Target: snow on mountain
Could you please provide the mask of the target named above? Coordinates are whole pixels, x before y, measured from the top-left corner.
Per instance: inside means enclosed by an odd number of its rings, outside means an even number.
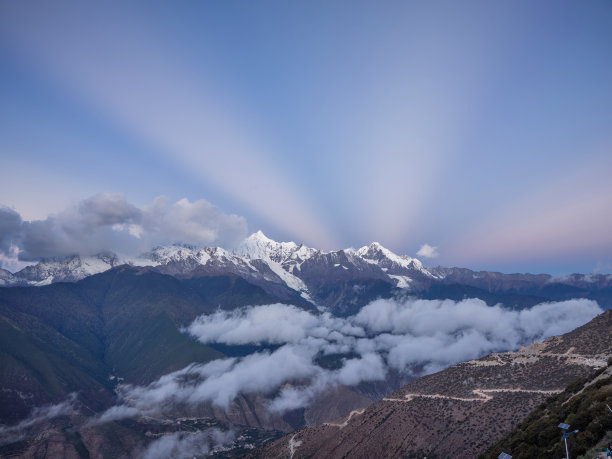
[[[173,262],[182,262],[188,260],[197,260],[197,248],[192,246],[182,245],[172,245],[170,246],[160,246],[153,249],[148,253],[141,255],[141,260],[145,261],[149,260],[149,265],[154,265],[152,266],[167,264]]]
[[[14,279],[14,275],[9,271],[0,268],[0,286],[6,286],[11,285],[15,282]]]
[[[432,277],[431,273],[426,269],[418,259],[410,257],[406,255],[398,255],[384,247],[379,242],[374,242],[367,246],[362,247],[354,252],[359,257],[368,262],[378,266],[394,278],[401,275],[402,279],[400,282],[402,285],[409,281],[405,278],[408,271],[417,271],[429,277]]]
[[[361,279],[366,278],[386,279],[390,284],[400,288],[410,288],[415,274],[431,276],[418,260],[407,256],[399,256],[377,243],[373,243],[358,250],[348,249],[335,252],[324,252],[293,242],[276,242],[259,231],[247,237],[236,250],[231,252],[218,247],[198,247],[186,245],[176,245],[157,247],[139,257],[130,259],[111,254],[102,254],[91,257],[72,257],[44,260],[17,273],[0,272],[0,286],[15,285],[44,285],[59,281],[76,281],[93,274],[102,272],[124,263],[141,267],[151,267],[165,274],[183,277],[230,274],[237,275],[285,298],[290,298],[293,293],[314,304],[312,288],[317,289],[323,283],[343,282],[353,277]]]
[[[234,253],[218,247],[206,247],[200,248],[183,245],[175,245],[164,247],[156,247],[151,252],[141,255],[138,265],[158,267],[161,272],[173,275],[186,275],[196,271],[206,270],[216,274],[226,272],[241,275],[259,271],[249,260]]]
[[[399,288],[407,289],[411,287],[412,281],[412,279],[408,276],[406,276],[394,275],[391,274],[388,276],[396,281],[396,286]]]
[[[84,278],[88,276],[102,272],[124,263],[117,255],[110,253],[104,253],[93,256],[82,257],[77,255],[63,258],[56,258],[43,260],[35,265],[29,266],[14,274],[11,285],[30,285],[37,286],[46,285],[56,282],[73,282]]]
[[[364,259],[373,263],[377,263],[382,260],[387,260],[398,265],[408,268],[409,264],[412,259],[411,257],[405,256],[401,257],[387,249],[377,242],[374,242],[367,246],[362,247],[355,252]]]
[[[306,247],[302,244],[298,245],[294,242],[276,242],[266,237],[262,231],[258,231],[247,238],[246,238],[235,252],[251,260],[263,260],[278,277],[283,280],[288,287],[299,292],[302,297],[308,301],[313,302],[306,285],[301,279],[294,274],[297,268],[298,272],[303,262],[314,254],[317,250]]]
[[[250,259],[270,259],[278,263],[285,264],[294,261],[299,264],[312,256],[317,251],[302,244],[299,245],[294,242],[277,242],[266,237],[262,231],[257,231],[243,241],[235,252]]]
[[[425,268],[419,260],[405,255],[398,255],[376,242],[360,248],[325,252],[292,242],[275,242],[259,231],[249,236],[234,252],[217,247],[199,247],[184,245],[157,247],[135,258],[123,257],[108,253],[94,256],[75,256],[45,260],[14,273],[0,269],[0,287],[21,286],[40,286],[58,282],[73,282],[123,264],[128,264],[179,278],[195,278],[205,276],[235,276],[261,288],[267,293],[280,301],[293,302],[307,302],[318,308],[325,308],[337,315],[354,315],[362,306],[377,298],[388,298],[403,291],[418,295],[431,289],[444,292],[447,285],[457,295],[464,286],[495,294],[508,291],[537,294],[544,288],[548,293],[552,288],[560,299],[570,291],[565,286],[598,293],[598,298],[609,299],[608,292],[612,285],[612,274],[577,274],[555,278],[546,274],[506,274],[485,271],[477,272],[463,268]]]
[[[198,249],[197,247],[185,245],[174,245],[170,246],[164,246],[156,247],[149,252],[141,255],[138,259],[129,262],[136,266],[172,266],[175,270],[174,274],[185,274],[202,265],[206,265],[212,257],[210,251],[213,249],[207,248]]]

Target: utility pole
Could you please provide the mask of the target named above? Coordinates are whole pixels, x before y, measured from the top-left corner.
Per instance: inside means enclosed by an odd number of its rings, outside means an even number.
[[[569,454],[567,442],[567,438],[571,435],[579,432],[579,430],[575,430],[571,432],[568,432],[570,425],[563,423],[562,423],[557,426],[563,430],[563,437],[565,445],[566,455],[566,459],[569,459]]]

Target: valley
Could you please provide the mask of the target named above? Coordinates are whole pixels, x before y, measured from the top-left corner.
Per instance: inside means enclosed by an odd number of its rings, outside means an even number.
[[[594,281],[573,277],[574,286],[560,284],[558,295],[546,276],[510,275],[500,284],[496,273],[478,275],[490,281],[458,284],[457,271],[425,268],[416,258],[398,256],[376,243],[361,249],[326,253],[292,243],[276,243],[257,232],[233,253],[216,248],[165,247],[131,261],[107,254],[96,263],[74,257],[41,262],[12,277],[33,285],[0,288],[1,366],[0,455],[9,456],[127,457],[162,444],[188,445],[197,440],[220,458],[246,454],[281,457],[288,441],[295,457],[372,454],[376,445],[354,444],[356,436],[383,438],[386,453],[396,456],[424,450],[434,456],[441,452],[430,447],[441,434],[461,454],[475,454],[518,422],[541,401],[562,391],[570,381],[605,363],[610,349],[596,339],[572,339],[570,334],[508,352],[499,352],[570,327],[601,311],[589,297],[605,295],[611,282],[604,276]],[[497,420],[495,429],[475,437],[493,415]],[[578,300],[566,300],[565,293],[581,290]],[[510,298],[509,306],[490,302]],[[398,443],[396,432],[410,434]],[[509,406],[509,412],[499,413],[499,406]],[[457,297],[461,290],[474,297]],[[260,454],[255,448],[268,442]]]

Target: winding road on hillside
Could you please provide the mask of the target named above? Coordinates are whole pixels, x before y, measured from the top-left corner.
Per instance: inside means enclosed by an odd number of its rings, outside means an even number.
[[[536,393],[550,395],[558,394],[564,390],[535,390],[516,388],[508,388],[506,389],[476,389],[471,392],[477,396],[475,397],[461,397],[439,394],[427,394],[413,393],[405,394],[403,398],[383,398],[382,401],[393,402],[409,402],[418,397],[424,398],[445,399],[469,402],[487,402],[494,398],[492,395],[488,395],[488,393],[514,393],[519,392]]]
[[[346,419],[342,422],[341,423],[337,422],[329,422],[323,423],[326,425],[338,427],[342,428],[346,426],[352,417],[359,415],[361,415],[365,410],[365,408],[361,408],[363,409],[359,409],[351,411]]]

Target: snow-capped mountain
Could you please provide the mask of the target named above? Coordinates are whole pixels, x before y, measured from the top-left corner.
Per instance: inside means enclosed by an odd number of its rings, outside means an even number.
[[[347,299],[351,292],[362,292],[375,284],[377,290],[390,291],[395,288],[408,288],[415,280],[432,276],[417,259],[397,255],[377,243],[356,250],[349,249],[332,252],[325,252],[293,242],[275,242],[259,231],[249,236],[234,252],[217,247],[197,247],[185,245],[158,247],[136,258],[131,259],[111,254],[102,254],[91,257],[74,256],[65,258],[44,260],[13,274],[7,271],[0,273],[0,285],[27,285],[38,286],[60,281],[72,282],[123,264],[154,269],[160,272],[178,277],[190,277],[231,274],[241,277],[283,299],[293,299],[300,298],[314,304],[327,304]]]
[[[9,271],[0,268],[0,286],[4,286],[13,285],[15,284],[15,278],[13,274]]]
[[[259,231],[247,237],[236,250],[230,251],[217,247],[197,247],[185,245],[158,247],[136,258],[128,258],[109,253],[88,257],[76,256],[44,260],[14,274],[0,269],[0,286],[39,286],[57,282],[73,282],[124,264],[151,270],[181,278],[228,275],[240,277],[284,301],[307,302],[315,306],[331,308],[337,316],[353,314],[368,302],[380,297],[389,297],[399,293],[418,293],[430,298],[444,295],[459,299],[466,295],[486,297],[487,301],[505,301],[505,297],[493,297],[482,293],[501,295],[518,293],[531,295],[534,300],[544,298],[561,299],[569,291],[577,297],[584,297],[596,291],[597,300],[611,301],[612,275],[575,275],[557,278],[544,274],[506,274],[490,272],[477,272],[462,268],[426,268],[418,259],[394,253],[376,242],[360,248],[326,252],[291,242],[275,242]],[[551,285],[564,286],[551,294]]]
[[[139,261],[146,260],[160,272],[181,277],[228,274],[237,275],[283,299],[300,298],[316,305],[332,306],[343,301],[359,305],[358,297],[371,299],[377,295],[366,293],[372,288],[379,293],[387,294],[396,288],[406,288],[416,279],[431,276],[418,260],[397,255],[377,244],[369,251],[367,247],[357,250],[349,249],[332,252],[325,252],[292,242],[276,242],[266,237],[260,230],[250,236],[233,252],[218,248],[198,248],[186,246],[159,247],[141,257]]]
[[[153,267],[160,272],[178,277],[193,277],[211,275],[222,275],[229,274],[241,277],[256,285],[260,286],[270,293],[282,299],[289,300],[301,297],[310,302],[306,286],[297,278],[282,268],[281,264],[275,261],[269,256],[262,252],[261,257],[241,255],[237,252],[231,252],[219,247],[208,247],[198,248],[186,246],[171,246],[169,247],[158,247],[140,257],[139,265],[147,265]],[[271,253],[272,257],[280,259],[278,255]],[[244,242],[252,241],[252,236]]]
[[[4,277],[0,272],[0,278],[6,281],[6,285],[25,285],[38,286],[47,285],[54,282],[74,282],[94,274],[100,273],[119,265],[126,263],[128,261],[119,258],[116,254],[110,253],[102,253],[94,256],[84,257],[76,255],[68,257],[45,259],[34,265],[29,266],[11,275],[11,277]],[[0,285],[2,285],[2,280],[0,280]]]
[[[298,265],[315,254],[318,250],[293,242],[277,242],[267,238],[260,230],[247,238],[243,242],[235,252],[249,259],[269,259],[283,265],[294,266]],[[291,271],[291,269],[286,270]]]
[[[399,256],[387,249],[377,242],[374,242],[368,246],[365,246],[355,251],[356,254],[363,259],[369,262],[377,265],[387,272],[392,271],[400,272],[404,269],[418,270],[429,275],[430,273],[426,270],[418,259],[412,258],[406,255]]]

